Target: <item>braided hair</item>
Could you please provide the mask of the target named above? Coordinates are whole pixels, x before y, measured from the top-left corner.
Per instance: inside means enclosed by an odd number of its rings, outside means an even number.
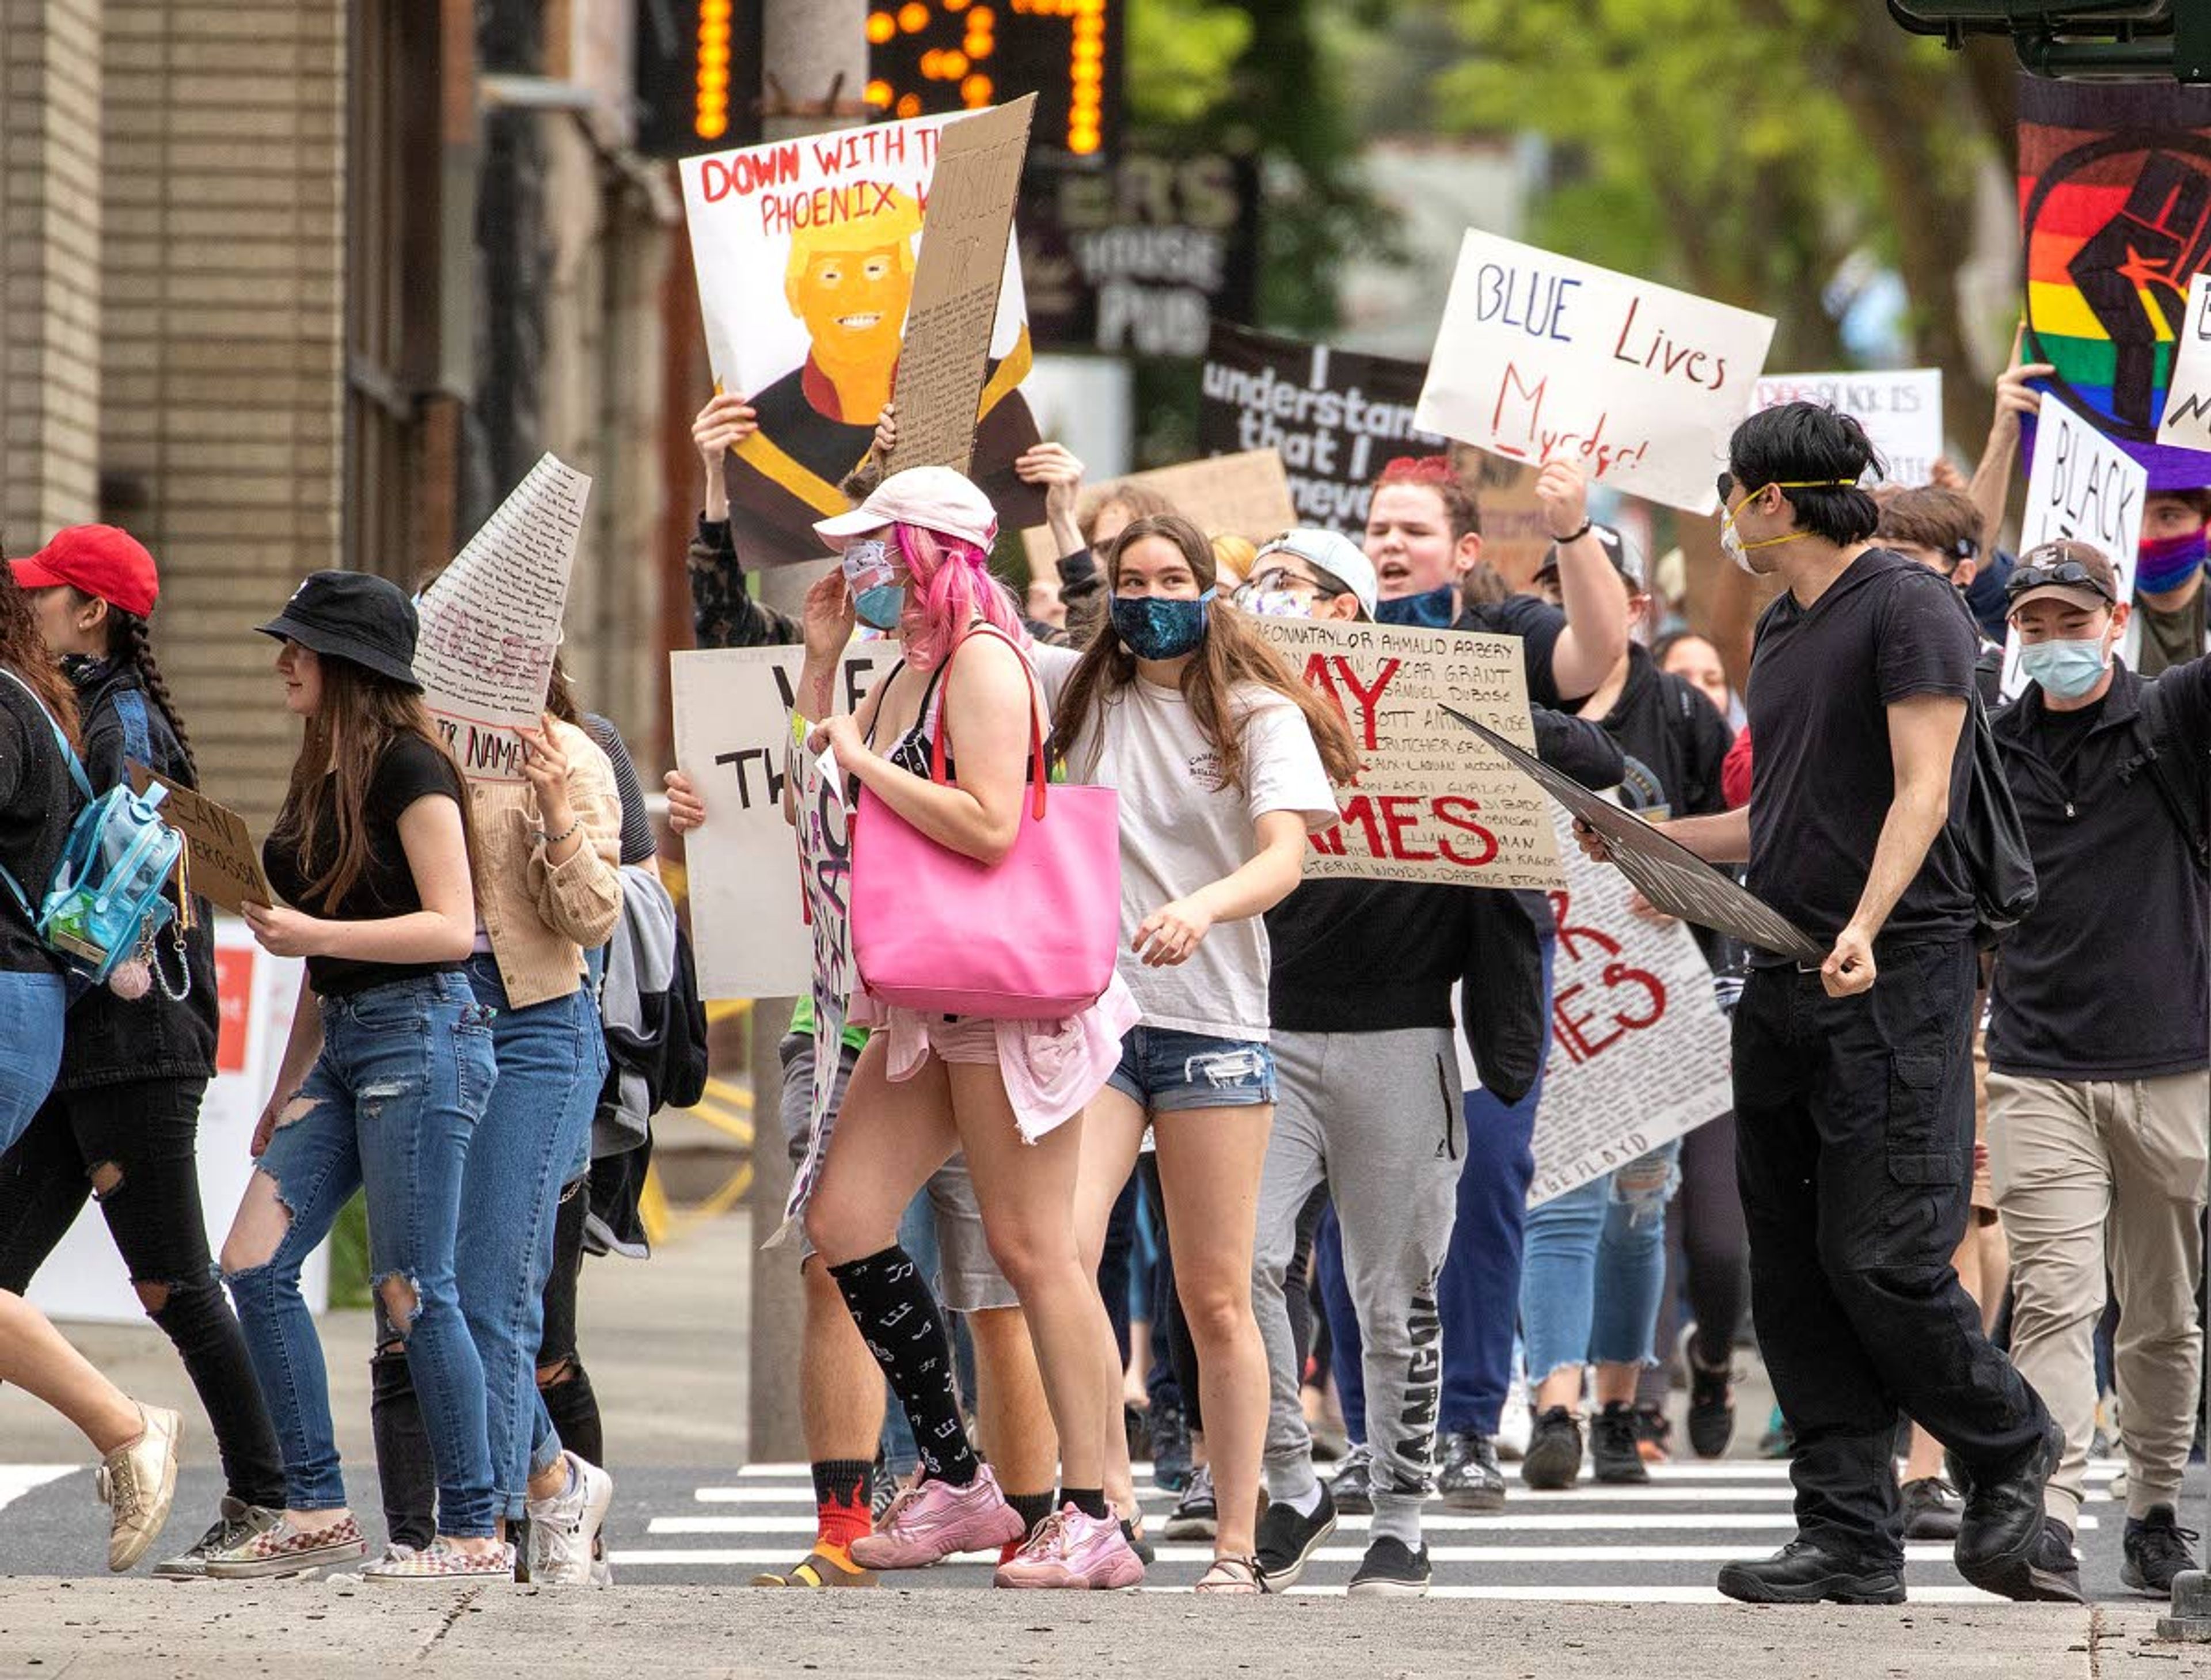
[[[185,725],[159,666],[152,647],[148,620],[108,602],[110,658],[134,666],[146,694],[160,707],[168,722],[195,785],[197,782],[197,766]],[[92,599],[72,587],[72,593],[85,600]]]

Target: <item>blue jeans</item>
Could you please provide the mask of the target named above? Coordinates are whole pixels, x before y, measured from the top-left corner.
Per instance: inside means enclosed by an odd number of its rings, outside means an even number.
[[[510,1007],[494,956],[479,954],[468,965],[467,979],[476,1002],[492,1017],[497,1074],[470,1148],[461,1192],[462,1217],[456,1253],[460,1304],[482,1365],[496,1513],[514,1520],[524,1515],[529,1476],[557,1464],[563,1450],[536,1382],[536,1362],[543,1329],[543,1294],[551,1270],[559,1196],[587,1141],[608,1065],[598,1005],[588,987],[522,1009]]]
[[[1537,1384],[1554,1372],[1590,1363],[1643,1365],[1653,1360],[1653,1334],[1664,1283],[1666,1210],[1678,1181],[1679,1139],[1528,1211],[1520,1306],[1530,1381]]]
[[[347,1501],[330,1416],[323,1349],[298,1285],[301,1267],[357,1187],[366,1191],[372,1278],[380,1299],[387,1282],[409,1285],[415,1310],[401,1325],[411,1380],[420,1397],[439,1488],[439,1532],[457,1538],[489,1537],[495,1517],[482,1363],[462,1317],[454,1269],[462,1186],[473,1131],[497,1075],[489,1021],[460,973],[404,979],[321,1001],[324,1047],[259,1161],[290,1216],[286,1233],[268,1262],[227,1274],[256,1374],[284,1453],[288,1505],[301,1512],[341,1508]]]
[[[1486,1089],[1463,1094],[1465,1161],[1457,1180],[1456,1216],[1437,1297],[1442,1328],[1442,1392],[1438,1420],[1438,1434],[1497,1434],[1512,1373],[1528,1192],[1534,1173],[1533,1131],[1544,1082],[1540,1066],[1530,1091],[1517,1102],[1507,1106]],[[1350,1440],[1366,1440],[1360,1337],[1343,1275],[1340,1234],[1331,1211],[1317,1234],[1314,1260],[1332,1340],[1331,1365]],[[1547,931],[1541,938],[1546,1020],[1549,1005],[1555,937]]]
[[[50,971],[0,971],[0,1022],[6,1022],[6,1031],[0,1034],[0,1153],[4,1153],[21,1137],[49,1095],[60,1064],[68,995],[62,977]]]

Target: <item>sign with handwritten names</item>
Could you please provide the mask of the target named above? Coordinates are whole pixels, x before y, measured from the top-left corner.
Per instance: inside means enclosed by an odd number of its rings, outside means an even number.
[[[592,480],[545,453],[421,598],[415,674],[426,690],[426,703],[441,737],[465,776],[476,781],[523,780],[521,729],[539,727],[560,636],[566,597]]]
[[[1362,759],[1356,781],[1340,791],[1342,822],[1309,840],[1306,879],[1360,878],[1502,888],[1548,888],[1562,879],[1547,803],[1509,770],[1477,752],[1442,718],[1441,701],[1465,707],[1532,751],[1534,740],[1519,639],[1362,623],[1259,616],[1251,622],[1312,687],[1337,707],[1351,725]]]
[[[1420,428],[1534,465],[1565,458],[1581,464],[1590,482],[1701,515],[1717,508],[1716,479],[1729,435],[1749,410],[1775,326],[1773,319],[1472,229],[1464,240],[1415,417]]]

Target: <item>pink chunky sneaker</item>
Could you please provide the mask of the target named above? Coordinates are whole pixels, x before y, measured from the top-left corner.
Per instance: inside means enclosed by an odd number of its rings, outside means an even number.
[[[999,1567],[994,1578],[999,1587],[1115,1590],[1135,1587],[1145,1578],[1144,1566],[1129,1545],[1116,1516],[1095,1519],[1069,1503],[1044,1519],[1012,1561]]]
[[[855,1538],[849,1550],[853,1561],[866,1569],[896,1570],[929,1567],[956,1553],[996,1550],[1023,1535],[1021,1519],[1005,1501],[991,1470],[982,1466],[973,1482],[962,1488],[927,1478],[900,1493],[880,1518],[874,1532]]]

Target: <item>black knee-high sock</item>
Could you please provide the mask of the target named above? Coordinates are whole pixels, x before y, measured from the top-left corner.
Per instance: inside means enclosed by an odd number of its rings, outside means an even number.
[[[933,1295],[906,1250],[895,1245],[874,1255],[828,1268],[855,1322],[908,1417],[922,1468],[928,1477],[960,1487],[973,1482],[979,1466],[966,1436],[954,1385],[949,1343]]]

